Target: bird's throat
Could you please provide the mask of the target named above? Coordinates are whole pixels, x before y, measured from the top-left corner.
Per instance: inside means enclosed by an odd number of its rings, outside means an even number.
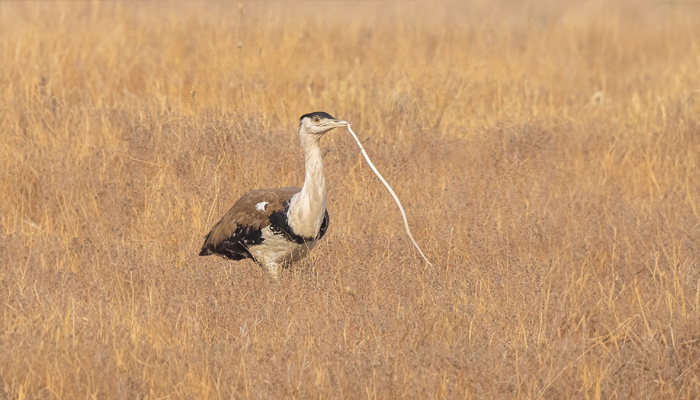
[[[292,198],[288,214],[288,222],[295,234],[308,238],[315,238],[319,231],[326,211],[325,200],[325,183],[321,150],[319,143],[318,137],[302,136],[302,144],[304,148],[305,158],[305,178],[303,186],[300,192]]]

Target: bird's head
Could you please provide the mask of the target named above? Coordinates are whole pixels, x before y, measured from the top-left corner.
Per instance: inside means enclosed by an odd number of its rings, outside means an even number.
[[[345,121],[339,120],[333,117],[329,114],[325,112],[314,112],[300,116],[300,136],[308,135],[319,138],[327,132],[337,127],[346,126],[349,124]]]

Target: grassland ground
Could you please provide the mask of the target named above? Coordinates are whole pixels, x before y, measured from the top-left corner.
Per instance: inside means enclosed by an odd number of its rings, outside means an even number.
[[[472,398],[501,399],[617,398],[698,399],[700,391],[700,4],[689,2],[467,2],[463,3],[271,2],[0,2],[0,399],[64,398]],[[241,194],[253,188],[301,185],[304,164],[296,132],[299,115],[320,109],[352,122],[370,156],[401,198],[416,238],[435,267],[426,267],[409,243],[393,201],[369,170],[348,133],[337,129],[323,138],[330,229],[311,255],[272,282],[256,264],[196,256],[204,235]]]

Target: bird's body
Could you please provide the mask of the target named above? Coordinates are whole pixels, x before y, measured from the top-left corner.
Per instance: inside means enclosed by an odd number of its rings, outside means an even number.
[[[215,225],[207,236],[200,255],[209,255],[216,254],[231,260],[253,259],[270,270],[271,274],[276,275],[278,267],[284,267],[306,256],[316,243],[326,232],[329,221],[328,214],[324,207],[321,223],[317,232],[312,236],[304,236],[297,234],[289,224],[288,214],[292,200],[301,192],[301,188],[281,188],[279,189],[258,189],[245,194],[239,199],[219,223]]]
[[[301,116],[299,134],[305,154],[305,180],[302,188],[261,189],[244,194],[221,220],[210,231],[200,252],[202,256],[215,254],[233,260],[251,258],[266,268],[273,277],[277,278],[280,267],[285,267],[306,256],[316,243],[326,232],[329,222],[329,216],[325,206],[325,180],[323,174],[323,166],[319,140],[322,135],[335,127],[347,125],[346,121],[339,121],[323,111]]]

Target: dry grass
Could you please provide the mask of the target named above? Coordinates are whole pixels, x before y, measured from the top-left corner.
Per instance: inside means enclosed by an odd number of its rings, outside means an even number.
[[[0,398],[44,398],[615,398],[698,399],[700,392],[700,5],[696,3],[289,3],[158,3],[0,2],[1,118],[0,323]],[[322,109],[352,122],[369,153],[403,201],[417,239],[436,267],[426,268],[407,240],[395,205],[364,163],[349,133],[338,129],[324,139],[331,227],[313,254],[274,283],[254,263],[196,257],[203,235],[243,192],[253,188],[300,185],[304,173],[296,129],[299,114]]]

